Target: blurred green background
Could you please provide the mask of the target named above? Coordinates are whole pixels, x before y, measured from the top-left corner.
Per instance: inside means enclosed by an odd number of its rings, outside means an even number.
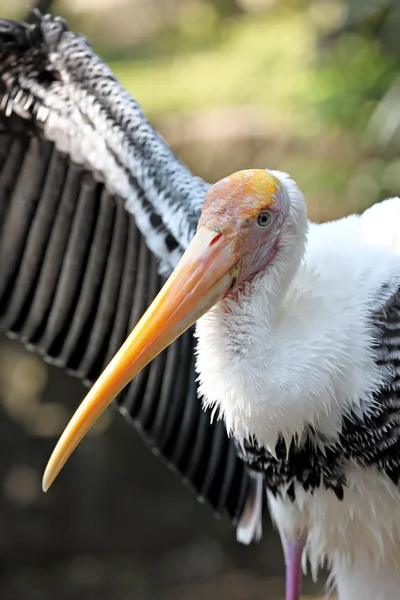
[[[211,182],[241,168],[274,168],[288,171],[303,188],[312,220],[326,220],[362,210],[373,203],[400,193],[400,0],[60,0],[52,3],[52,11],[65,17],[72,29],[83,32],[142,106],[151,121],[194,172]],[[41,472],[58,435],[83,394],[83,386],[24,351],[19,345],[2,339],[0,343],[1,451],[0,594],[3,599],[91,598],[104,599],[178,598],[281,599],[283,594],[283,560],[278,539],[266,519],[266,535],[260,546],[238,547],[230,524],[214,519],[144,446],[135,431],[110,410],[86,443],[80,448],[51,492],[45,496],[40,491]],[[0,16],[23,17],[27,12],[27,0],[0,0]],[[314,594],[322,590],[323,577],[316,587],[307,580],[304,591]]]

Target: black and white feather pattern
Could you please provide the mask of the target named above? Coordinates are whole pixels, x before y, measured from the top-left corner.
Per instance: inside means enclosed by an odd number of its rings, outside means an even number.
[[[90,384],[95,380],[160,289],[164,275],[172,270],[195,230],[207,184],[192,175],[150,125],[135,100],[124,89],[82,36],[69,32],[64,20],[37,16],[33,25],[0,18],[0,329],[22,340],[27,347]],[[218,515],[227,512],[234,523],[240,520],[252,485],[243,462],[237,458],[234,444],[227,437],[223,423],[210,424],[210,414],[203,412],[197,395],[193,333],[189,330],[145,369],[117,398],[118,409],[138,428],[151,448],[194,488],[199,498],[207,501]]]
[[[335,444],[327,443],[322,445],[323,437],[311,425],[300,446],[293,442],[288,450],[282,438],[274,449],[274,456],[255,440],[245,440],[244,445],[237,444],[237,451],[252,471],[263,473],[265,482],[271,494],[279,494],[283,490],[294,503],[296,484],[300,484],[306,491],[312,491],[322,486],[328,490],[332,490],[339,500],[343,500],[343,489],[346,485],[346,472],[349,462],[363,468],[374,467],[388,476],[398,486],[400,478],[400,288],[390,298],[380,310],[373,314],[372,319],[373,327],[377,327],[376,342],[376,362],[389,373],[387,382],[375,396],[373,409],[365,413],[352,412],[343,416],[342,430]]]
[[[122,87],[109,68],[93,51],[85,37],[70,32],[64,20],[47,15],[31,25],[3,19],[1,26],[2,47],[1,52],[1,77],[6,89],[2,99],[2,109],[7,118],[15,114],[34,121],[43,132],[46,139],[54,142],[58,150],[69,155],[71,160],[93,172],[97,179],[105,181],[108,190],[122,198],[128,211],[134,215],[137,224],[149,247],[160,261],[161,271],[166,275],[174,267],[194,234],[207,185],[204,181],[192,175],[148,122],[136,100]]]
[[[400,478],[400,287],[374,316],[373,321],[379,331],[377,349],[377,362],[388,371],[389,377],[387,383],[375,397],[375,411],[371,414],[367,414],[364,418],[364,423],[358,428],[352,429],[349,424],[346,439],[350,455],[355,456],[355,460],[366,466],[375,465],[389,476],[397,486]]]

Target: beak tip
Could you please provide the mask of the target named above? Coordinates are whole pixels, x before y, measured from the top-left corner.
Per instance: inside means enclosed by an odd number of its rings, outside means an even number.
[[[43,492],[47,492],[51,485],[52,485],[54,478],[49,474],[47,469],[46,468],[42,481],[42,488]]]

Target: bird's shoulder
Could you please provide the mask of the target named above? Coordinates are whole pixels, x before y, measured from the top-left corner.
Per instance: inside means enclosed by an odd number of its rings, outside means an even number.
[[[310,223],[307,246],[304,261],[298,275],[298,286],[306,289],[311,288],[329,296],[332,301],[345,298],[350,299],[354,298],[359,307],[362,301],[369,306],[372,312],[379,311],[400,288],[400,198],[393,198],[373,206],[361,214],[354,214],[337,220],[319,224]]]
[[[377,255],[383,251],[400,257],[400,197],[395,197],[376,204],[367,209],[362,214],[351,214],[339,219],[322,223],[311,223],[309,229],[307,252],[308,259],[312,259],[316,253],[323,256],[338,256],[345,254],[350,250],[362,253],[368,249],[371,255]],[[364,257],[368,259],[368,255]]]

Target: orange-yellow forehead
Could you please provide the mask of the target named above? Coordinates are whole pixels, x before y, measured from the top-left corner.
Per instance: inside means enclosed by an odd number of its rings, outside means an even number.
[[[226,199],[230,198],[231,201],[245,202],[251,200],[257,211],[261,207],[272,207],[276,204],[277,192],[280,187],[280,183],[278,179],[268,171],[260,169],[255,170],[246,170],[237,172],[221,180],[212,186],[206,196],[206,199]]]
[[[254,200],[258,200],[265,206],[274,205],[275,203],[279,184],[279,180],[269,172],[261,169],[255,170],[247,170],[237,172],[225,178],[219,184],[225,184],[239,195],[246,196],[251,196]]]
[[[224,216],[230,219],[233,224],[256,215],[263,209],[279,209],[279,191],[281,187],[280,181],[272,174],[266,170],[258,169],[237,172],[221,180],[211,187],[205,197],[202,214],[202,221],[208,220],[213,217]]]

